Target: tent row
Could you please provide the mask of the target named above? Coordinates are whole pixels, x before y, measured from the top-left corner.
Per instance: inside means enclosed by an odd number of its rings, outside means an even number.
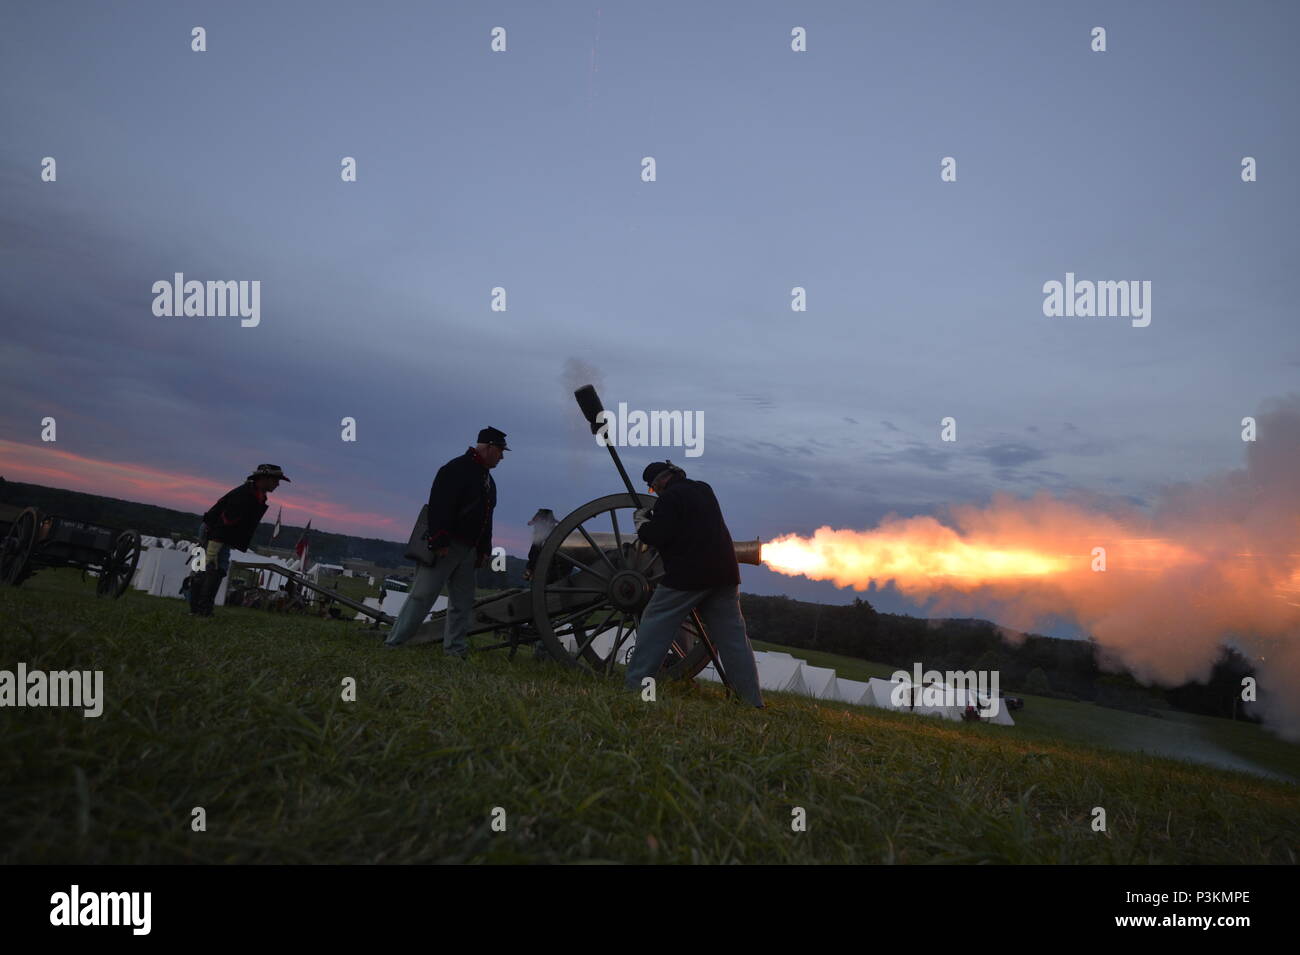
[[[170,542],[164,541],[142,549],[131,586],[155,596],[182,598],[181,584],[191,573],[190,562],[192,558],[188,546],[167,546]],[[285,574],[277,573],[265,565],[272,565],[300,573],[299,561],[264,555],[249,551],[231,550],[230,555],[231,570],[242,564],[258,564],[258,587],[276,592],[291,579]],[[408,593],[388,591],[382,604],[376,597],[369,597],[362,600],[365,605],[379,609],[395,618],[408,598]],[[224,603],[229,580],[228,574],[223,580],[216,596],[216,604]],[[444,609],[447,605],[446,596],[439,596],[426,620],[436,611]],[[321,565],[315,563],[307,571],[307,577],[317,578]],[[429,636],[419,636],[414,642],[428,642]],[[358,612],[356,619],[370,619]]]
[[[131,586],[155,596],[181,598],[181,583],[191,574],[189,549],[176,549],[164,546],[149,546],[141,551]],[[264,556],[253,552],[231,550],[230,555],[231,569],[240,564],[273,564],[286,570],[298,570],[298,561],[289,561],[281,558]],[[271,570],[261,570],[259,574],[259,586],[269,590],[278,590],[291,579]],[[217,605],[223,604],[229,580],[228,574],[223,580],[216,596]],[[312,575],[316,567],[312,567],[307,574]]]
[[[951,690],[952,703],[946,703],[948,687],[941,683],[934,684],[928,689],[945,697],[944,704],[927,703],[926,688],[876,678],[860,681],[838,677],[833,669],[814,666],[785,652],[771,651],[755,651],[760,686],[764,691],[793,693],[817,699],[890,710],[936,716],[960,722],[968,704],[981,708],[987,704],[988,699],[978,700],[974,692],[961,689]],[[985,722],[1009,726],[1015,725],[1006,706],[999,702],[996,715],[984,718]],[[703,679],[720,682],[714,666],[710,664],[698,675]]]

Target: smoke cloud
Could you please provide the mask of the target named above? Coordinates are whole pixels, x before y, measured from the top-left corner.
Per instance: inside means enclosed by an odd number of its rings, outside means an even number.
[[[1257,416],[1257,440],[1245,443],[1245,467],[1207,480],[1165,488],[1149,511],[1053,498],[1043,493],[1027,501],[1003,494],[986,506],[953,506],[942,522],[934,518],[887,519],[871,531],[819,529],[811,538],[780,538],[764,548],[764,560],[775,569],[862,589],[891,580],[908,595],[927,601],[927,612],[947,614],[994,613],[1001,622],[1025,631],[1054,615],[1070,614],[1093,635],[1101,647],[1145,682],[1169,685],[1208,678],[1222,644],[1231,643],[1250,660],[1259,676],[1259,702],[1266,721],[1287,739],[1300,740],[1300,518],[1300,394],[1269,402]]]

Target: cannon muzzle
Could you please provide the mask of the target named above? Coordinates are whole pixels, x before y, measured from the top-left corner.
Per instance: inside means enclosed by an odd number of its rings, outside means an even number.
[[[618,545],[615,537],[612,533],[604,532],[590,533],[591,543],[576,530],[563,542],[562,549],[571,556],[581,559],[580,554],[593,556],[592,543],[602,551],[611,552],[617,551]],[[762,541],[757,539],[750,541],[732,541],[738,562],[757,566],[761,565],[761,553]],[[626,545],[629,539],[625,535],[623,540]]]
[[[762,562],[761,553],[762,543],[760,539],[749,541],[732,541],[738,562],[761,567]]]

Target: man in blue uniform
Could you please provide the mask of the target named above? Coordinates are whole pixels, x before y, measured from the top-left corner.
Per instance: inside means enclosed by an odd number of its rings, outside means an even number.
[[[697,608],[731,684],[741,698],[755,707],[763,707],[755,660],[738,600],[740,577],[732,539],[710,485],[688,479],[684,470],[667,461],[650,463],[643,472],[643,479],[659,500],[634,514],[639,539],[659,549],[666,572],[642,613],[635,648],[627,670],[625,686],[639,691],[643,678],[656,676],[686,616]]]
[[[468,632],[472,618],[475,590],[475,570],[485,565],[491,552],[492,524],[497,489],[490,473],[501,461],[507,449],[505,433],[489,426],[478,433],[477,444],[439,469],[431,488],[428,504],[426,540],[432,563],[420,563],[406,600],[384,646],[395,649],[410,639],[446,586],[449,600],[444,639],[444,653],[463,659],[468,655]]]

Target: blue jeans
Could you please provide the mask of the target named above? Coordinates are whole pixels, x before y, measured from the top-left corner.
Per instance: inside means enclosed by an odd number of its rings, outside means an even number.
[[[743,700],[757,707],[763,706],[755,659],[739,604],[737,586],[727,586],[709,590],[681,591],[659,585],[644,610],[637,631],[636,644],[626,672],[625,687],[640,691],[643,678],[656,676],[682,624],[692,609],[697,609],[711,639],[716,647],[729,682]]]
[[[446,555],[438,558],[433,566],[419,565],[411,589],[386,642],[390,646],[398,646],[409,640],[428,614],[445,585],[448,589],[449,605],[446,615],[444,650],[447,654],[465,657],[468,653],[468,632],[472,618],[475,590],[475,574],[476,550],[468,545],[453,541]]]

